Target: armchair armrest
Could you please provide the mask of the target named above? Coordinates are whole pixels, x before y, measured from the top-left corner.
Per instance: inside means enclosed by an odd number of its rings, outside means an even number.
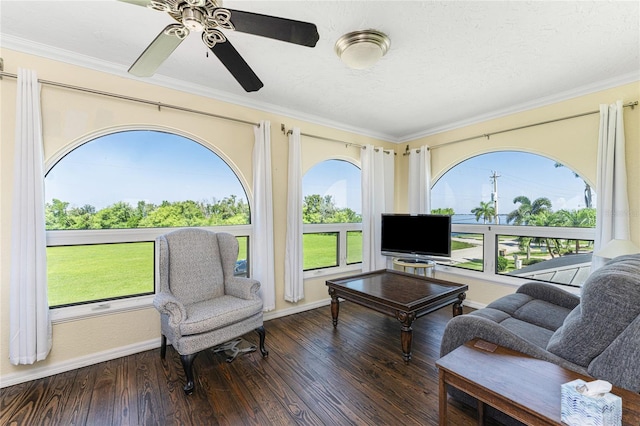
[[[153,304],[161,314],[166,314],[169,318],[169,323],[172,327],[176,327],[187,318],[187,312],[185,306],[174,296],[168,292],[158,292],[154,298]]]
[[[541,300],[569,309],[574,309],[580,303],[580,299],[577,295],[573,294],[549,284],[533,282],[529,282],[520,286],[516,292],[525,294],[537,299]]]
[[[260,288],[260,282],[254,279],[242,277],[235,277],[228,278],[225,284],[225,294],[226,294],[243,299],[249,300],[255,298]]]

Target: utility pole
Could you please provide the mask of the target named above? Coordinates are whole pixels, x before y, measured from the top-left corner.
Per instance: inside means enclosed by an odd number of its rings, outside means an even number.
[[[497,174],[497,172],[496,171],[492,171],[492,175],[490,177],[491,181],[492,179],[493,187],[493,191],[491,195],[492,200],[494,205],[495,219],[494,217],[495,224],[499,224],[499,220],[498,199],[498,190],[497,179],[502,176]]]

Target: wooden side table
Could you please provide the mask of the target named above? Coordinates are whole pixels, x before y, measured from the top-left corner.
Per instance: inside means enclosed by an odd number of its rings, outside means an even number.
[[[447,426],[447,399],[446,384],[456,388],[478,400],[479,426],[484,422],[484,404],[488,404],[502,412],[526,424],[535,425],[562,425],[561,420],[561,385],[576,379],[590,381],[594,379],[542,360],[536,359],[524,354],[480,340],[475,339],[456,349],[438,360],[436,364],[439,368],[439,426]],[[613,386],[612,393],[622,398],[622,424],[626,426],[640,426],[640,394]]]

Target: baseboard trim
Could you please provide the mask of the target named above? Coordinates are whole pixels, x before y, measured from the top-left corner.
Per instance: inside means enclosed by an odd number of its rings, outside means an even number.
[[[155,338],[149,340],[83,356],[52,365],[48,365],[39,367],[24,367],[29,369],[28,371],[11,373],[1,377],[0,384],[0,388],[8,387],[33,380],[40,379],[57,374],[92,365],[160,347],[160,338]],[[264,321],[270,320],[294,314],[321,307],[330,305],[331,299],[327,298],[319,301],[272,312],[264,312]],[[463,305],[476,309],[481,309],[487,305],[465,300]]]
[[[57,364],[38,367],[29,366],[31,367],[24,366],[29,371],[11,373],[2,376],[0,383],[0,388],[6,387],[34,380],[40,379],[57,374],[115,359],[126,356],[160,347],[160,337],[145,341],[120,347],[68,360]]]
[[[264,321],[266,321],[290,315],[299,313],[321,307],[330,305],[331,298],[328,298],[315,302],[307,304],[293,306],[293,307],[276,311],[266,312],[264,314]]]

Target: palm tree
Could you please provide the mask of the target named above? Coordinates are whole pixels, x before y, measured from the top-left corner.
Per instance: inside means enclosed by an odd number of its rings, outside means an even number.
[[[480,206],[472,209],[471,213],[475,215],[476,221],[479,222],[480,218],[483,218],[483,223],[486,225],[487,221],[492,222],[495,217],[495,209],[492,202],[480,202]]]
[[[560,226],[575,227],[595,227],[595,217],[596,211],[592,208],[583,208],[585,209],[573,210],[561,210],[557,212],[558,221]],[[579,253],[579,240],[575,240],[575,253]]]
[[[508,223],[514,222],[517,225],[527,225],[534,224],[537,218],[541,215],[545,215],[551,211],[552,203],[547,197],[536,198],[532,203],[528,197],[522,195],[514,198],[513,203],[520,203],[517,209],[509,213],[506,218]],[[527,260],[530,260],[530,248],[531,238],[526,242],[527,254]]]
[[[507,223],[513,222],[517,225],[527,225],[533,222],[535,216],[543,212],[550,212],[552,205],[551,201],[545,197],[538,198],[532,203],[528,197],[524,196],[518,196],[513,199],[513,204],[520,203],[516,210],[510,212],[507,216]]]

